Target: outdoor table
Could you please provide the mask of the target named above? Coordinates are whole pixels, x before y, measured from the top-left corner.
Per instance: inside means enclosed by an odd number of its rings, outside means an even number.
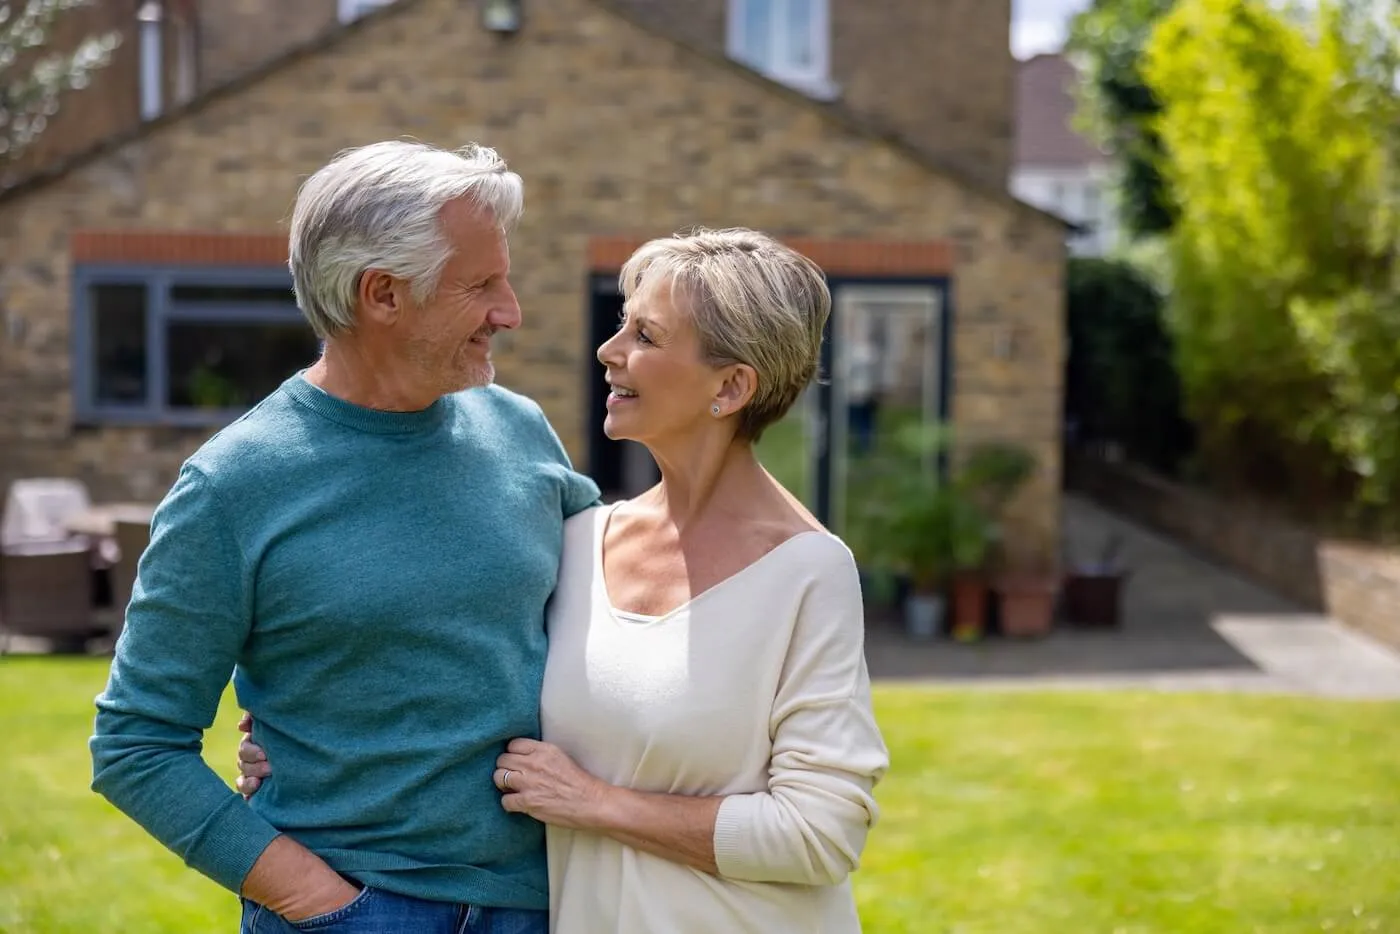
[[[154,504],[136,503],[117,503],[89,507],[67,518],[64,525],[71,534],[88,536],[98,539],[110,539],[116,537],[116,526],[118,522],[134,522],[150,524],[155,508]]]

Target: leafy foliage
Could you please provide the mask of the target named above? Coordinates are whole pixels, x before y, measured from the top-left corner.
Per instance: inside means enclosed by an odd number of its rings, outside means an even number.
[[[1191,428],[1182,411],[1181,388],[1174,361],[1174,346],[1165,318],[1162,294],[1135,266],[1125,261],[1076,257],[1069,262],[1067,280],[1068,331],[1070,339],[1065,398],[1066,418],[1075,426],[1077,439],[1086,442],[1113,442],[1121,445],[1132,460],[1168,474],[1176,474],[1192,447]]]
[[[852,491],[859,495],[850,504],[847,538],[856,552],[872,564],[907,576],[918,592],[936,591],[954,571],[981,570],[1000,537],[1000,517],[1006,503],[1034,472],[1035,458],[1021,446],[995,440],[970,446],[949,478],[938,469],[938,460],[951,449],[952,435],[949,427],[912,422],[900,426],[886,437],[886,445],[861,460],[862,483]]]
[[[1066,50],[1085,76],[1080,89],[1080,125],[1115,157],[1120,173],[1119,210],[1122,227],[1136,236],[1169,230],[1174,218],[1173,200],[1158,168],[1162,144],[1151,122],[1161,112],[1161,104],[1141,74],[1141,53],[1155,25],[1176,0],[1094,0],[1090,7],[1073,19]]]
[[[37,139],[57,112],[62,94],[87,87],[96,71],[107,64],[119,41],[118,33],[110,33],[86,38],[74,51],[34,54],[45,46],[55,20],[65,12],[91,4],[94,0],[25,0],[18,3],[0,2],[0,160],[12,159]]]
[[[1400,300],[1394,260],[1397,247],[1397,102],[1394,32],[1373,4],[1323,1],[1315,14],[1281,11],[1264,0],[1180,0],[1152,34],[1142,71],[1163,107],[1154,124],[1166,149],[1161,165],[1181,212],[1170,238],[1173,271],[1172,316],[1189,413],[1200,428],[1201,451],[1216,477],[1314,500],[1355,489],[1367,503],[1394,502],[1400,487],[1400,448],[1394,417],[1400,382]]]

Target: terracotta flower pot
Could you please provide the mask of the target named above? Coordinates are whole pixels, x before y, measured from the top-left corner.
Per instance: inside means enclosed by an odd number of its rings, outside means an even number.
[[[953,638],[959,641],[973,641],[981,637],[984,629],[988,598],[988,585],[983,576],[974,570],[954,574],[952,581],[951,631]]]
[[[996,585],[1000,600],[1000,621],[1003,634],[1017,638],[1036,637],[1048,634],[1052,628],[1059,581],[1053,574],[1014,574],[1002,577]]]

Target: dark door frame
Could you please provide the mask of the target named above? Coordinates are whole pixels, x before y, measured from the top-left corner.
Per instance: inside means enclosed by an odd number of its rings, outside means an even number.
[[[600,343],[615,331],[621,299],[616,276],[593,272],[588,279],[588,323],[584,330],[586,343],[582,370],[583,392],[586,407],[587,471],[607,496],[622,490],[625,471],[624,452],[618,443],[609,440],[603,432],[608,390],[602,366],[596,362],[596,350]]]
[[[933,287],[939,296],[938,399],[937,417],[945,422],[950,416],[954,377],[952,363],[952,334],[956,319],[952,276],[867,276],[833,275],[826,279],[833,298],[833,306],[823,336],[818,379],[814,386],[821,424],[820,436],[816,438],[815,477],[812,510],[818,520],[829,525],[832,518],[833,447],[835,427],[833,416],[833,335],[839,332],[839,291],[848,287]],[[624,480],[625,458],[621,446],[607,439],[601,428],[606,411],[607,388],[601,367],[594,362],[597,345],[614,331],[620,300],[616,274],[593,272],[588,277],[588,322],[583,375],[587,414],[587,471],[607,493],[620,489]],[[937,470],[946,470],[946,457],[940,453]]]
[[[817,396],[823,436],[817,439],[816,478],[813,513],[824,525],[830,526],[832,521],[833,465],[832,460],[835,438],[835,424],[833,391],[834,367],[833,335],[839,332],[840,303],[838,297],[840,290],[849,287],[933,287],[939,296],[938,397],[937,416],[941,422],[949,420],[953,385],[952,329],[955,323],[952,276],[868,276],[834,275],[826,279],[833,298],[831,313],[824,333]],[[941,452],[935,466],[941,475],[946,470],[946,455]]]

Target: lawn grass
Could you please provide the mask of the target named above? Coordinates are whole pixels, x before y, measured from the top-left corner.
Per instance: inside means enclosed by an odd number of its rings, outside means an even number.
[[[855,884],[867,932],[934,934],[1234,934],[1310,932],[1400,932],[1400,705],[1241,696],[950,691],[884,687],[878,690],[878,713],[892,751],[893,771],[877,792],[883,811]],[[0,721],[13,765],[0,793],[0,932],[7,934],[86,934],[103,931],[167,934],[237,930],[234,898],[192,872],[88,790],[91,699],[102,688],[106,666],[100,659],[0,659]],[[225,707],[217,725],[210,762],[229,778],[236,737],[233,707]]]

